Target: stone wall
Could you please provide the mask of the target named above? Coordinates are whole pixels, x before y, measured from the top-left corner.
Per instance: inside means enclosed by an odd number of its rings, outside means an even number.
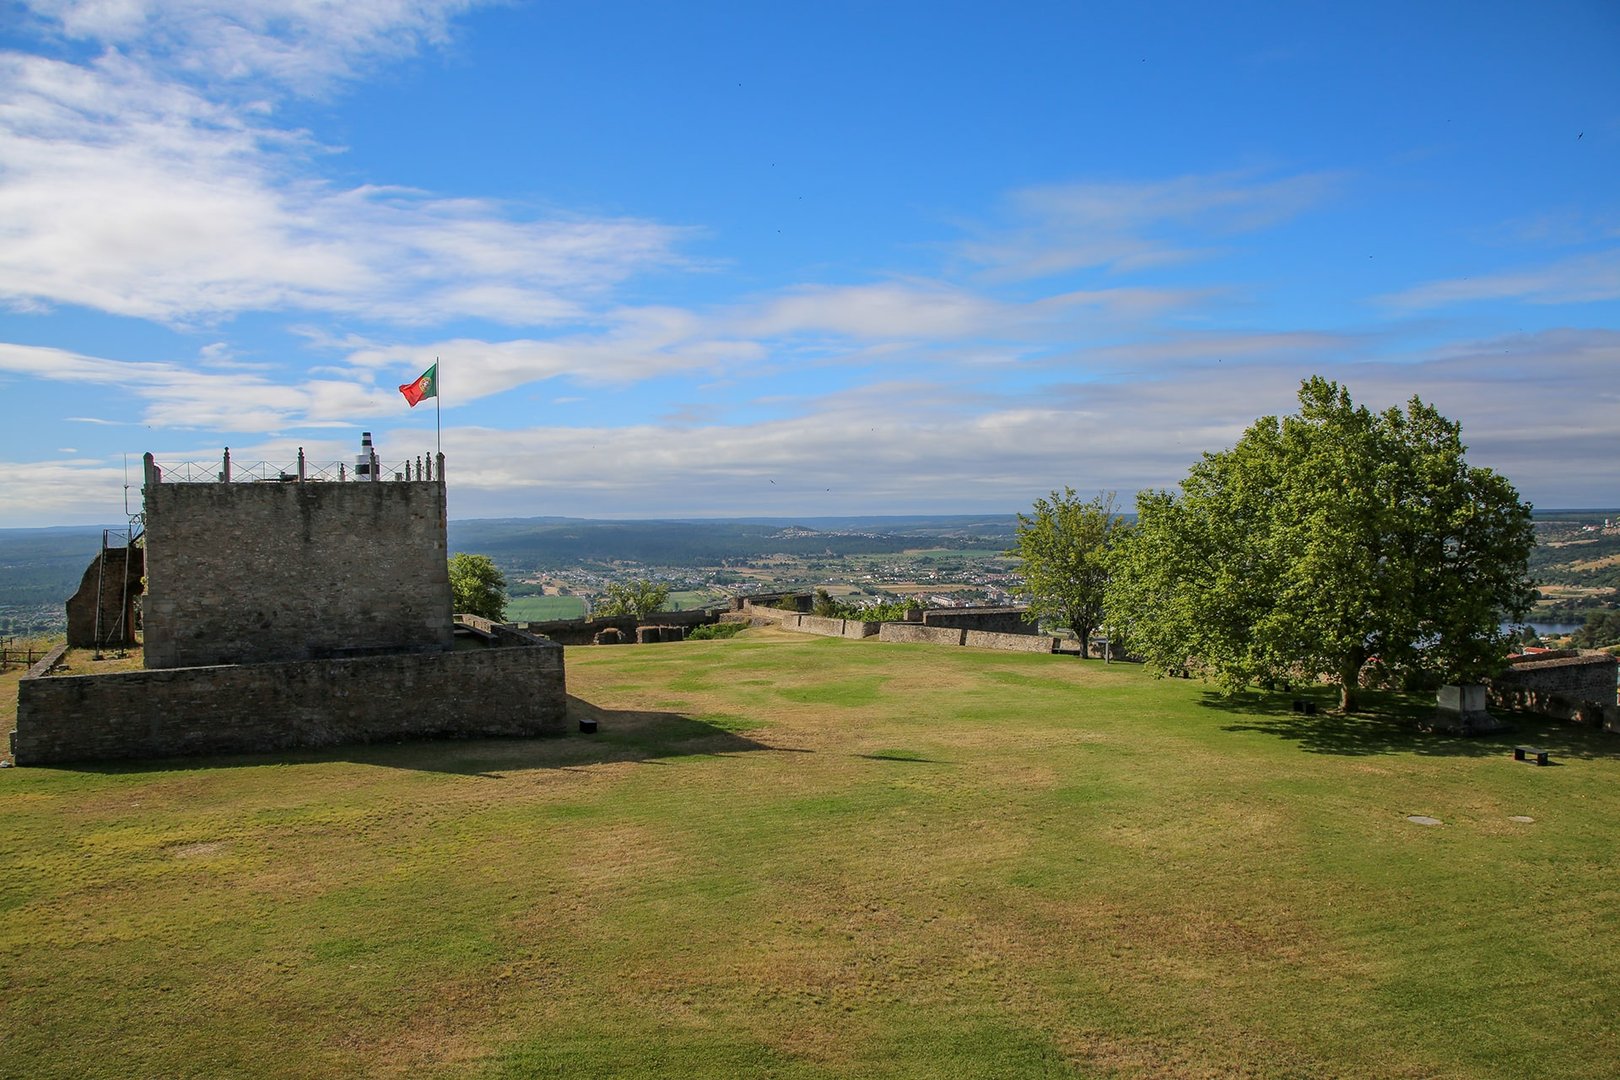
[[[880,623],[859,620],[821,617],[810,615],[783,613],[784,617],[779,621],[782,628],[816,635],[860,639],[877,634]]]
[[[154,669],[345,656],[404,649],[431,651],[450,648],[452,632],[447,564],[445,488],[441,481],[332,482],[164,483],[149,479],[145,491],[148,590],[144,605],[146,665]]]
[[[1056,652],[1058,639],[1050,636],[1043,636],[1024,633],[998,633],[974,630],[965,630],[963,644],[968,647],[995,649],[1042,653]]]
[[[959,628],[931,627],[917,623],[904,623],[886,622],[881,625],[878,635],[879,641],[899,643],[919,643],[958,646],[962,645],[966,631]]]
[[[791,598],[795,606],[794,610],[801,612],[808,612],[813,608],[814,596],[810,593],[797,593],[780,592],[747,595],[732,597],[730,603],[730,610],[734,612],[743,612],[755,607],[773,610],[786,610],[778,607],[778,603]]]
[[[1533,654],[1512,662],[1506,671],[1488,682],[1491,706],[1503,709],[1535,713],[1613,728],[1617,711],[1616,674],[1620,660],[1611,654],[1594,650],[1564,650],[1554,654]]]
[[[565,729],[566,693],[561,646],[528,638],[530,644],[449,652],[142,671],[115,674],[26,678],[20,683],[15,752],[17,765],[34,765],[115,758],[142,758],[269,751],[381,740],[452,737],[507,737],[562,733]]]
[[[922,612],[922,622],[929,626],[958,627],[962,629],[1012,635],[1035,635],[1038,628],[1035,623],[1025,621],[1024,614],[1027,609],[1023,607],[984,607],[980,608],[949,608],[927,609]]]
[[[84,648],[132,645],[136,643],[134,612],[137,597],[142,593],[141,577],[145,574],[143,549],[139,547],[107,548],[93,559],[82,577],[78,590],[66,603],[67,641],[70,646]]]
[[[633,640],[639,627],[647,625],[689,627],[719,622],[721,612],[713,610],[695,610],[689,611],[652,613],[644,621],[631,616],[584,619],[520,622],[509,624],[564,645],[590,645],[603,630],[616,629],[623,639]]]

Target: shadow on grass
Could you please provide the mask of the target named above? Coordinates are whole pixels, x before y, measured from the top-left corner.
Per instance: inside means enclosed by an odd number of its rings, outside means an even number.
[[[537,769],[567,770],[610,762],[662,763],[673,758],[722,755],[776,749],[702,720],[671,712],[605,709],[570,695],[567,700],[566,733],[556,736],[420,739],[281,750],[261,753],[140,760],[126,760],[45,766],[79,772],[115,774],[344,762],[500,780],[509,772]],[[597,732],[581,734],[579,721],[595,720]]]
[[[1347,717],[1331,711],[1337,704],[1337,689],[1314,689],[1290,694],[1252,693],[1224,697],[1212,691],[1204,693],[1199,705],[1239,716],[1246,721],[1224,725],[1222,731],[1267,734],[1297,743],[1305,752],[1353,756],[1397,754],[1480,757],[1511,756],[1514,746],[1527,745],[1549,750],[1555,765],[1559,757],[1577,759],[1611,758],[1620,753],[1620,739],[1592,728],[1530,714],[1508,713],[1497,715],[1512,726],[1507,732],[1469,736],[1420,731],[1418,725],[1434,717],[1434,699],[1411,695],[1371,692],[1366,695],[1362,711]],[[1315,703],[1318,714],[1309,716],[1293,710],[1295,699]]]

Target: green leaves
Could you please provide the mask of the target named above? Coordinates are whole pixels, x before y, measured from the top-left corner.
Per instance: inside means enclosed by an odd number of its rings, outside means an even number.
[[[506,582],[503,575],[487,555],[459,553],[449,559],[449,579],[451,588],[453,610],[458,613],[470,614],[497,621],[503,620],[506,601]]]
[[[1112,493],[1082,502],[1071,487],[1060,493],[1053,491],[1050,500],[1038,498],[1030,515],[1020,514],[1015,548],[1010,553],[1022,559],[1021,574],[1025,583],[1014,590],[1028,599],[1030,618],[1050,618],[1071,628],[1088,648],[1090,632],[1102,623],[1104,592],[1109,574],[1108,550],[1126,527],[1117,513]]]
[[[649,580],[636,580],[626,583],[607,584],[605,600],[595,606],[594,614],[599,617],[622,616],[628,615],[642,618],[663,609],[668,599],[670,588],[669,584],[656,584]]]
[[[1231,450],[1202,456],[1183,483],[1181,495],[1147,491],[1138,497],[1138,526],[1115,555],[1107,618],[1128,632],[1132,649],[1160,673],[1193,667],[1233,689],[1253,680],[1337,676],[1343,688],[1341,705],[1351,709],[1362,668],[1370,657],[1409,676],[1472,680],[1486,675],[1505,653],[1500,620],[1521,616],[1532,599],[1525,568],[1533,540],[1529,509],[1504,477],[1466,464],[1458,426],[1418,399],[1379,414],[1355,405],[1339,384],[1315,376],[1301,384],[1299,415],[1258,419]]]

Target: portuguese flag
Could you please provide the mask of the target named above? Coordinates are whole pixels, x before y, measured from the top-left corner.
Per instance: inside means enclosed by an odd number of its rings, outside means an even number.
[[[412,408],[425,398],[437,398],[437,361],[412,382],[397,387]]]

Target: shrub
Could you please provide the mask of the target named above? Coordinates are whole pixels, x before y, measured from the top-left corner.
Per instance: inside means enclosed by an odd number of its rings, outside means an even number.
[[[687,640],[705,640],[730,638],[747,628],[748,624],[743,622],[721,622],[693,627],[687,636]]]

